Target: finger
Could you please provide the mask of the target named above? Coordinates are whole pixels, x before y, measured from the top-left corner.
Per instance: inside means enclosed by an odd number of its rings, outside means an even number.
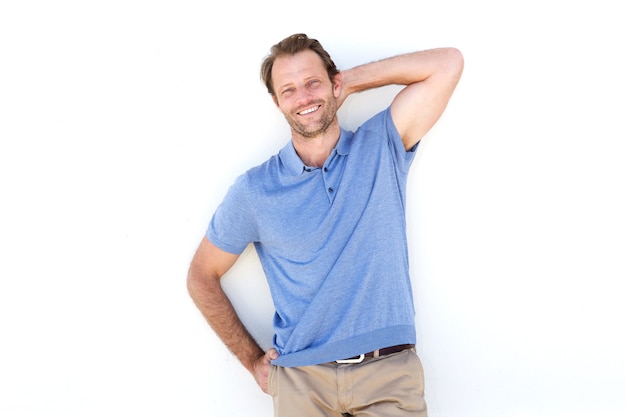
[[[265,356],[270,360],[270,361],[278,358],[279,356],[279,355],[276,349],[272,348],[267,351]]]

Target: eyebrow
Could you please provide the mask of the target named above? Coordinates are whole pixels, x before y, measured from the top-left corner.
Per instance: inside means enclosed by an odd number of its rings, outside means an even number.
[[[290,86],[294,85],[293,81],[292,82],[286,83],[276,87],[277,91],[281,91]]]

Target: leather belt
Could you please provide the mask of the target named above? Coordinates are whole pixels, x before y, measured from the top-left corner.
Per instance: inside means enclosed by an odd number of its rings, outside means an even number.
[[[376,358],[387,355],[400,352],[405,350],[414,348],[416,346],[413,344],[401,344],[403,345],[398,345],[380,349],[374,351],[350,358],[339,360],[334,361],[339,364],[350,363],[359,363],[363,362],[365,358]]]

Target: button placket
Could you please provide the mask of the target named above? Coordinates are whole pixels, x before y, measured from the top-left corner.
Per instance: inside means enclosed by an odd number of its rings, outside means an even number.
[[[322,175],[324,183],[326,187],[326,191],[330,201],[332,203],[334,199],[335,191],[335,187],[329,174],[329,170],[328,166],[324,166],[322,170]]]
[[[341,178],[341,157],[335,150],[327,160],[325,164],[321,168],[321,172],[326,192],[330,202],[332,204],[338,191],[340,176]]]

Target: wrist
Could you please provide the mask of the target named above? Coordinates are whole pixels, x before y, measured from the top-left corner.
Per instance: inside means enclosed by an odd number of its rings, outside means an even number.
[[[260,358],[264,356],[265,353],[261,350],[263,349],[258,348],[258,350],[256,350],[248,355],[247,354],[245,359],[242,358],[241,361],[242,364],[249,372],[254,374],[255,368],[256,363],[258,362]]]

